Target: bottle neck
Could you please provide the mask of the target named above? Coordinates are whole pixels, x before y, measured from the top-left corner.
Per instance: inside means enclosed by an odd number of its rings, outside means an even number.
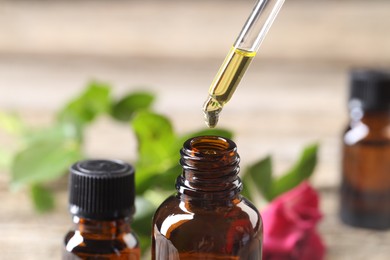
[[[378,127],[385,126],[389,125],[390,121],[390,111],[384,110],[386,111],[367,111],[363,112],[363,115],[361,119],[362,122],[368,125],[370,125]]]
[[[375,129],[380,130],[386,127],[390,127],[390,109],[386,110],[385,109],[381,110],[365,110],[360,106],[353,106],[355,107],[350,107],[349,111],[350,123],[351,127],[362,123],[370,127],[370,129]]]
[[[194,199],[213,200],[231,200],[238,197],[242,187],[242,183],[238,175],[239,171],[239,163],[240,159],[235,144],[231,141],[227,139],[216,137],[207,136],[205,137],[196,137],[185,142],[181,151],[181,158],[180,163],[183,169],[182,174],[177,178],[176,185],[179,194],[187,196]]]
[[[100,238],[112,239],[131,232],[130,221],[131,223],[131,218],[125,218],[114,220],[94,220],[83,218],[73,215],[72,219],[74,224],[74,230],[80,232],[84,236],[94,236],[99,235]]]
[[[365,110],[360,106],[350,106],[349,113],[350,123],[349,121],[349,126],[346,130],[344,137],[345,142],[350,145],[362,140],[369,141],[381,142],[385,140],[390,140],[390,110],[384,110],[386,109],[378,110]]]

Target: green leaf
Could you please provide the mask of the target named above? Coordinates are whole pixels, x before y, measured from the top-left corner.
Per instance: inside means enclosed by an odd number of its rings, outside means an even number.
[[[154,213],[155,209],[155,207],[153,203],[152,203],[148,200],[143,197],[145,196],[136,196],[135,202],[136,212],[134,216],[134,218],[135,220],[145,218],[143,217],[148,216],[151,214],[149,213]]]
[[[82,158],[81,151],[79,144],[71,140],[45,140],[47,141],[36,142],[32,143],[25,149],[16,154],[11,167],[12,180],[12,184],[16,186],[20,186],[25,184],[41,182],[51,180],[59,177],[66,173],[69,165]]]
[[[54,200],[53,193],[48,189],[40,185],[36,184],[33,184],[31,188],[31,197],[34,204],[35,208],[38,212],[43,213],[47,212],[53,209],[54,207]]]
[[[133,129],[136,135],[138,143],[138,159],[136,163],[137,175],[136,183],[137,187],[137,193],[142,194],[146,187],[144,182],[154,176],[165,171],[173,166],[178,161],[178,151],[175,150],[176,137],[170,122],[165,116],[146,111],[138,112],[131,123]]]
[[[160,189],[168,191],[170,191],[172,194],[175,190],[175,184],[177,177],[181,174],[182,170],[182,166],[179,163],[179,159],[178,159],[175,165],[164,172],[152,178],[146,183],[150,183],[150,187],[152,187],[155,189]]]
[[[10,167],[12,162],[13,154],[13,153],[0,147],[0,170],[8,170]]]
[[[317,158],[318,144],[314,144],[305,148],[301,154],[300,158],[297,162],[288,172],[278,179],[274,180],[272,187],[272,199],[287,191],[290,190],[299,184],[304,180],[310,177],[314,171],[317,162]]]
[[[180,164],[179,163],[179,159],[177,159],[176,165],[175,165],[168,169],[164,171],[156,171],[155,174],[150,174],[150,176],[143,181],[138,184],[137,188],[137,192],[142,191],[141,193],[144,195],[146,190],[150,189],[154,189],[170,191],[172,194],[175,190],[175,184],[177,177],[181,174],[182,168]]]
[[[150,244],[151,231],[152,225],[152,220],[156,207],[150,202],[143,197],[136,196],[136,208],[137,210],[133,220],[132,225],[136,233],[139,237],[142,251],[143,252],[149,248]]]
[[[12,135],[16,135],[20,134],[24,131],[25,127],[23,123],[19,117],[17,115],[9,113],[4,113],[0,111],[0,129],[2,129],[7,133]]]
[[[109,112],[111,107],[110,86],[106,84],[95,82],[91,82],[85,92],[68,103],[58,114],[58,120],[61,122],[67,122],[75,124],[81,127],[82,126],[93,121],[98,115]]]
[[[79,141],[81,137],[81,133],[80,133],[78,128],[73,124],[69,123],[59,123],[47,128],[34,129],[26,132],[24,137],[27,144],[31,144],[39,142],[46,142],[50,140],[57,141],[68,139],[78,140]]]
[[[147,109],[151,106],[154,100],[154,96],[150,93],[146,92],[136,92],[127,95],[114,104],[112,107],[111,115],[118,120],[127,122],[132,118],[137,111]]]
[[[140,233],[137,228],[134,228],[135,233],[139,235],[138,236],[139,243],[141,247],[141,255],[144,256],[140,259],[151,259],[151,257],[149,258],[147,258],[148,254],[150,257],[151,251],[150,253],[151,239],[151,233],[150,231],[148,235],[140,235]],[[151,226],[151,223],[150,224]]]
[[[138,235],[142,235],[150,237],[151,235],[151,230],[152,220],[154,213],[155,212],[149,212],[148,214],[143,216],[139,218],[134,219],[134,220],[132,223],[132,225],[136,231],[136,232]]]
[[[245,172],[242,179],[243,180],[244,188],[243,195],[251,199],[253,194],[255,194],[259,192],[263,194],[264,197],[268,200],[270,200],[272,196],[272,189],[271,191],[272,183],[272,163],[271,158],[272,157],[268,156],[248,167]]]

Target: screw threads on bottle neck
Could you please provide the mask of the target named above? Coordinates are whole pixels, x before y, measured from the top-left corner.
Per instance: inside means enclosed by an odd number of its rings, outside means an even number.
[[[195,197],[206,199],[212,199],[216,198],[221,199],[230,199],[237,195],[242,189],[242,183],[238,176],[240,159],[237,150],[236,144],[231,140],[215,136],[202,136],[190,139],[185,142],[181,151],[181,156],[180,163],[183,168],[182,174],[177,178],[176,187],[180,193]]]

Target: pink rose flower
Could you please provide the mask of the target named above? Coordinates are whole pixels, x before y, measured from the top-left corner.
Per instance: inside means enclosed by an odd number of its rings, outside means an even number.
[[[287,259],[291,260],[295,259],[304,260],[320,260],[324,258],[325,250],[324,244],[316,230],[316,225],[322,216],[319,210],[319,197],[315,190],[306,182],[302,182],[300,185],[276,198],[262,213],[264,228],[263,260],[282,260]]]

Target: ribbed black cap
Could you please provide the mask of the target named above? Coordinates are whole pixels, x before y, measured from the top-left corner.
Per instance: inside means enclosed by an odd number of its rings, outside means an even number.
[[[87,160],[78,162],[70,167],[69,196],[70,212],[75,215],[85,218],[100,220],[109,220],[131,216],[135,212],[134,201],[135,196],[134,179],[134,168],[130,165],[121,161],[107,160]]]
[[[351,72],[350,93],[350,103],[357,102],[361,102],[361,105],[364,111],[375,110],[383,110],[390,109],[390,71],[376,70],[365,70],[361,69],[359,70],[354,70]]]

